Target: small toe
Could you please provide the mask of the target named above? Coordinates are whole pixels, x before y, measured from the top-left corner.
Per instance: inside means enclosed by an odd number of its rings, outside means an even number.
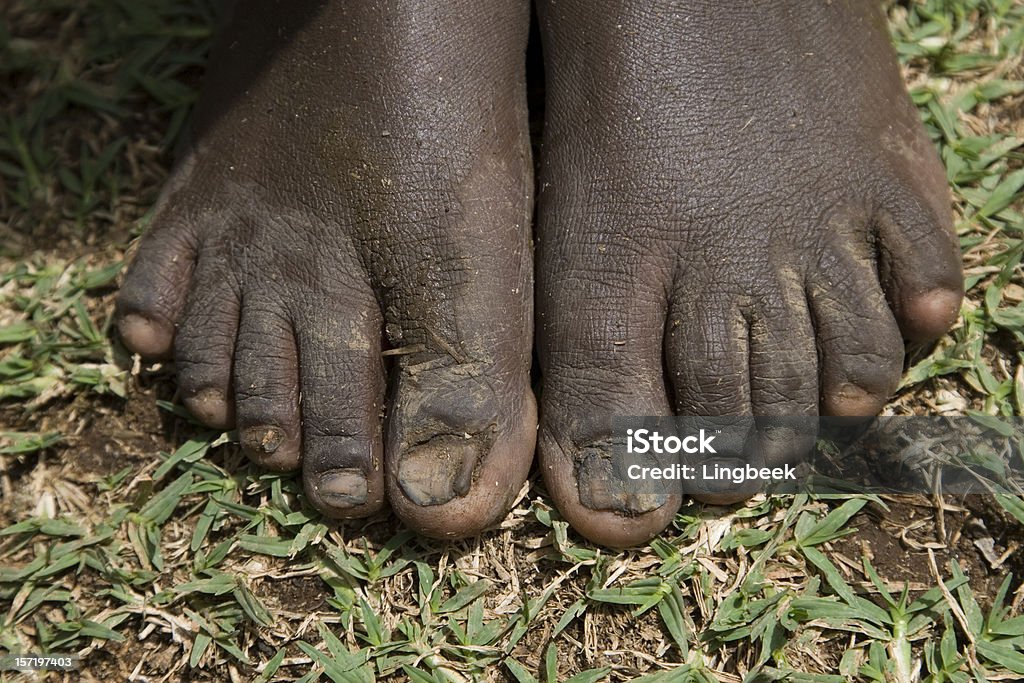
[[[840,382],[829,384],[823,393],[822,402],[822,410],[824,414],[842,417],[868,417],[877,415],[884,406],[889,392],[884,389],[869,391],[856,384]],[[877,382],[872,382],[876,387],[885,385]]]
[[[151,228],[142,238],[117,298],[115,320],[121,340],[129,350],[148,359],[165,359],[173,355],[175,328],[185,307],[197,252],[197,231],[171,208],[165,208],[159,212]]]
[[[924,342],[935,340],[947,331],[957,320],[963,293],[962,260],[948,205],[942,202],[925,202],[906,195],[878,218],[879,277],[903,336],[911,341]]]
[[[118,332],[122,341],[129,350],[148,359],[159,359],[169,357],[173,349],[174,331],[174,325],[166,320],[140,313],[122,313],[118,314],[117,323]]]
[[[958,318],[963,295],[962,291],[949,289],[939,288],[906,297],[900,307],[900,324],[904,336],[911,341],[927,342],[939,338],[954,325]]]

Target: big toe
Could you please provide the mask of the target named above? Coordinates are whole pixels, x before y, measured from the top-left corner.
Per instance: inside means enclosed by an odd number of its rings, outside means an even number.
[[[633,485],[614,461],[616,450],[609,439],[584,447],[578,447],[571,438],[564,438],[568,431],[552,425],[546,417],[540,431],[538,445],[545,484],[560,513],[577,532],[593,542],[612,548],[626,548],[642,545],[666,528],[672,521],[681,502],[677,487],[665,482],[663,487],[649,481],[642,485]]]
[[[427,442],[410,447],[399,460],[397,477],[402,490],[409,499],[418,505],[425,506],[442,504],[469,492],[477,465],[490,450],[494,429],[478,434],[439,434],[432,437]]]
[[[472,536],[500,521],[505,516],[528,475],[536,440],[536,409],[533,395],[525,381],[525,369],[517,378],[481,377],[458,365],[429,369],[403,368],[399,374],[389,426],[388,441],[389,498],[396,514],[417,531],[436,538],[456,538]]]
[[[638,277],[624,278],[625,284],[610,297],[602,273],[615,273],[614,264],[589,263],[587,268],[555,265],[542,256],[541,300],[543,304],[538,349],[544,380],[539,441],[540,463],[545,485],[560,513],[576,531],[595,543],[616,548],[633,547],[647,542],[671,523],[682,501],[677,483],[634,480],[628,476],[628,463],[622,461],[624,450],[616,440],[626,437],[614,430],[613,417],[672,415],[662,369],[663,308],[652,300],[654,288]],[[609,249],[599,255],[613,259],[617,250]]]

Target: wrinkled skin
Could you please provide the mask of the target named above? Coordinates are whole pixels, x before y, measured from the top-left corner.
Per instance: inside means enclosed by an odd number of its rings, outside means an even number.
[[[532,312],[531,185],[523,61],[530,12],[527,2],[453,0],[250,0],[237,5],[214,53],[188,146],[181,154],[125,281],[118,303],[117,323],[125,345],[148,358],[175,357],[183,401],[201,421],[218,429],[237,425],[243,449],[258,463],[280,471],[301,468],[306,494],[329,517],[363,517],[388,502],[411,527],[438,538],[471,535],[503,518],[529,471],[536,431],[536,410],[529,384]]]
[[[543,377],[539,447],[543,475],[559,510],[580,533],[604,545],[627,546],[644,542],[673,520],[681,495],[630,494],[605,475],[611,415],[875,415],[898,384],[906,339],[922,341],[939,337],[956,319],[963,280],[943,170],[905,92],[879,7],[869,0],[811,0],[743,1],[539,0],[545,54],[547,94],[537,233],[537,334]],[[758,451],[769,463],[786,459],[807,442],[765,438]]]

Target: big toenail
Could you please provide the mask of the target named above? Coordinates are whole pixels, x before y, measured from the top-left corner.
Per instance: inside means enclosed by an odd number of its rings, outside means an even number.
[[[412,448],[402,456],[398,470],[399,483],[408,498],[418,505],[425,506],[443,504],[458,496],[465,496],[470,490],[474,471],[481,454],[481,445],[476,437],[467,438],[454,435],[440,435]]]
[[[277,427],[269,426],[254,426],[242,430],[241,437],[241,444],[245,449],[254,453],[259,453],[267,455],[273,454],[281,444],[284,438],[284,432]]]
[[[168,330],[165,326],[142,315],[133,313],[122,316],[117,323],[119,333],[123,341],[131,348],[144,356],[155,357],[165,356],[170,353],[173,341],[173,330]]]
[[[577,487],[581,505],[593,510],[611,510],[627,515],[643,514],[658,509],[668,502],[670,496],[666,493],[634,490],[627,478],[613,473],[614,468],[610,460],[601,448],[585,448],[581,454],[578,472]]]
[[[231,421],[230,406],[223,392],[214,388],[206,388],[191,396],[184,397],[183,402],[190,412],[203,423],[209,425],[220,428],[226,428]]]
[[[316,492],[325,503],[335,507],[352,507],[364,504],[368,496],[367,480],[361,471],[353,469],[340,469],[320,474],[316,484]]]

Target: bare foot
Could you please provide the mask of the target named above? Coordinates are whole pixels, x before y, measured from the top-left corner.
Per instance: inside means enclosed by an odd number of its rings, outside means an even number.
[[[527,2],[374,2],[260,0],[238,4],[214,55],[188,148],[180,159],[160,201],[154,224],[142,241],[118,301],[118,326],[126,346],[148,358],[175,356],[185,403],[204,423],[222,428],[237,424],[243,448],[255,462],[280,470],[301,468],[307,495],[317,508],[333,517],[365,517],[389,502],[401,518],[420,532],[441,537],[471,535],[501,519],[527,476],[535,442],[535,405],[529,382],[532,307],[530,229],[532,187],[523,71],[529,9]]]

